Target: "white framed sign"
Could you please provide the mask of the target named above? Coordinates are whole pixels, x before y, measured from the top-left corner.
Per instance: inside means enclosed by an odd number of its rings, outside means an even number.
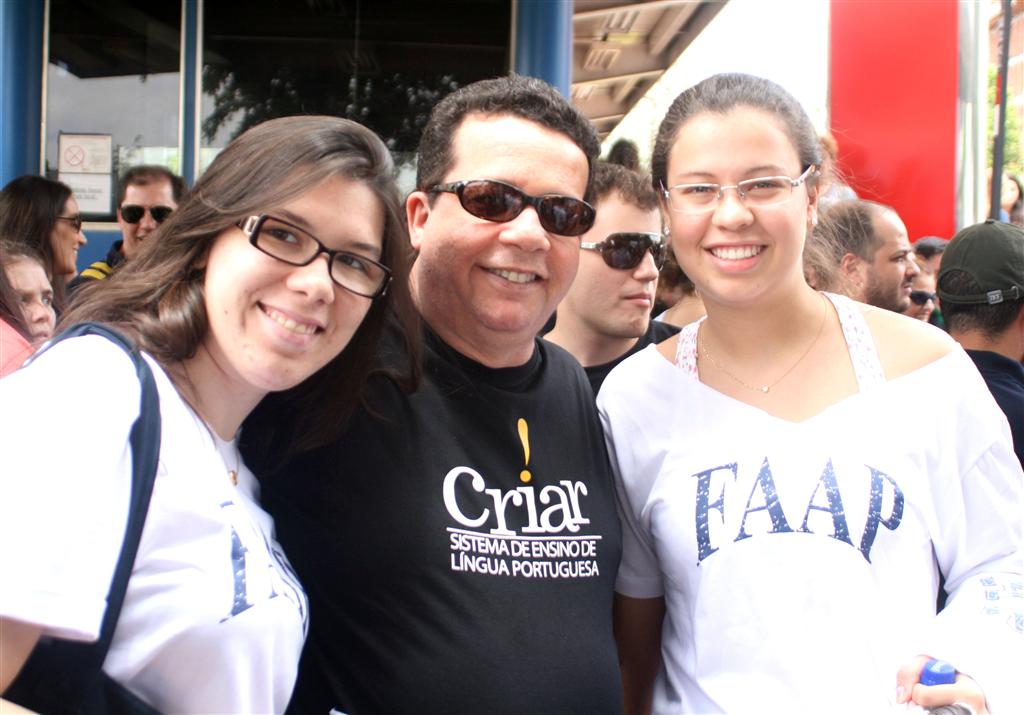
[[[82,214],[109,214],[112,209],[112,134],[61,133],[58,138],[58,179],[68,185],[73,191]]]
[[[104,174],[66,173],[60,172],[58,176],[58,180],[68,185],[72,190],[82,214],[110,214],[112,207],[112,177],[110,173]]]
[[[58,172],[62,174],[80,173],[89,174],[111,174],[112,168],[112,135],[106,134],[82,134],[60,133],[58,143],[59,159]]]

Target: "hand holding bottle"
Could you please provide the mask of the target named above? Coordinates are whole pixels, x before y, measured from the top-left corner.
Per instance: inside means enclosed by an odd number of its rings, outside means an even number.
[[[912,702],[927,709],[933,715],[989,715],[984,694],[976,682],[970,677],[956,671],[950,664],[935,660],[927,656],[919,656],[903,666],[898,674],[897,703]]]

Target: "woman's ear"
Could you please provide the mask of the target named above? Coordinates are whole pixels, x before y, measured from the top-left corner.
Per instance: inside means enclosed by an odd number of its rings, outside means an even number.
[[[658,206],[661,217],[663,235],[668,239],[671,234],[671,221],[672,213],[667,204],[665,196],[663,194],[658,197]]]
[[[816,176],[818,177],[812,186],[808,187],[808,223],[811,225],[817,225],[818,219],[818,204],[822,188],[822,179],[819,172]]]

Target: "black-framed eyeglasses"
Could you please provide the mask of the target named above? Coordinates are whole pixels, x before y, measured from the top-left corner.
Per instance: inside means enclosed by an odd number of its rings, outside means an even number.
[[[926,304],[930,300],[934,301],[936,297],[936,293],[922,290],[916,290],[910,292],[909,297],[912,302],[917,305],[922,306]]]
[[[132,224],[138,224],[148,210],[155,223],[159,224],[166,220],[174,210],[170,207],[160,205],[149,207],[144,207],[139,205],[125,204],[120,207],[121,218],[127,223]]]
[[[548,232],[563,236],[578,236],[588,231],[592,226],[596,215],[593,207],[585,201],[568,196],[552,194],[536,197],[527,194],[517,187],[497,180],[481,179],[434,185],[428,192],[444,192],[457,194],[462,207],[473,216],[495,222],[513,221],[527,206],[532,206],[537,212],[541,226]]]
[[[581,242],[580,246],[582,249],[598,251],[606,264],[613,269],[626,270],[636,268],[642,261],[647,251],[650,251],[656,266],[659,270],[663,267],[667,254],[667,247],[661,234],[648,232],[621,232],[608,235],[602,242]]]
[[[73,216],[57,216],[56,219],[68,221],[74,228],[76,232],[80,232],[82,228],[83,222],[81,214]]]
[[[674,211],[681,213],[698,214],[712,211],[719,205],[726,190],[734,189],[742,203],[747,206],[757,208],[773,206],[784,203],[790,199],[795,188],[803,184],[817,168],[812,163],[796,180],[786,176],[768,176],[741,181],[734,185],[723,185],[712,183],[703,183],[681,184],[662,189],[667,202]]]
[[[301,266],[309,265],[322,253],[328,256],[330,276],[337,285],[354,294],[373,299],[384,295],[392,277],[390,269],[377,261],[349,251],[328,249],[320,241],[307,231],[284,220],[265,214],[250,216],[239,224],[240,229],[248,236],[251,245],[272,257],[290,265]]]

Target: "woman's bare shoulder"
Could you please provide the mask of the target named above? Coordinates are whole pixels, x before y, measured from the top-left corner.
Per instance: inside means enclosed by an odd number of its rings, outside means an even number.
[[[678,333],[657,344],[656,348],[663,357],[671,363],[675,363],[679,339],[679,335]]]
[[[874,340],[883,369],[889,380],[914,371],[943,357],[956,349],[956,342],[943,330],[922,321],[884,309],[866,305],[859,305]]]

